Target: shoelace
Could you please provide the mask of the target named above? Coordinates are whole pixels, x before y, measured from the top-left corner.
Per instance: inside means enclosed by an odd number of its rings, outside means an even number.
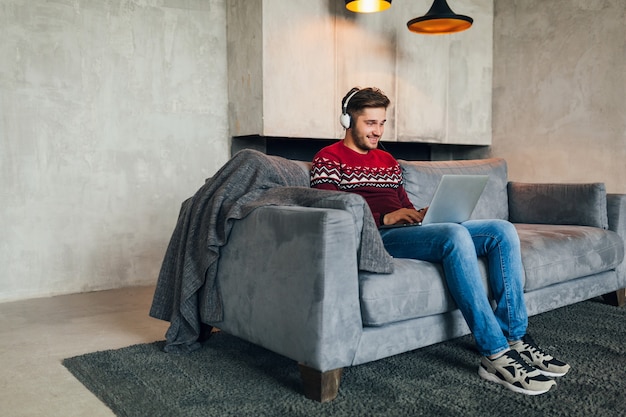
[[[536,345],[534,341],[531,337],[527,335],[523,338],[522,342],[525,349],[530,351],[531,353],[536,355],[540,355],[547,358],[553,358],[549,354],[544,351],[538,346]]]
[[[510,364],[514,365],[516,369],[525,371],[529,374],[537,370],[525,361],[516,350],[510,350],[504,354],[511,360]]]

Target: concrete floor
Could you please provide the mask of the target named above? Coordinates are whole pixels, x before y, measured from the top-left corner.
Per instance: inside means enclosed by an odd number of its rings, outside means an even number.
[[[115,416],[112,412],[66,370],[61,361],[65,358],[101,350],[113,349],[135,344],[163,340],[168,323],[148,317],[154,287],[141,287],[28,300],[0,304],[0,416],[13,417],[54,417],[86,417]]]

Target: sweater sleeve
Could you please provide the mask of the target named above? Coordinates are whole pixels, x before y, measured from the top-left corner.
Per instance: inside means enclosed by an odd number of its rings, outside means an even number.
[[[381,227],[383,224],[382,220],[383,216],[387,213],[373,212],[372,211],[372,215],[376,224],[377,228]]]
[[[322,156],[318,154],[313,160],[310,177],[311,177],[311,188],[340,191],[341,165],[338,161]]]
[[[321,189],[322,190],[326,190],[339,191],[339,188],[336,186],[330,183],[319,183],[317,184],[313,184],[312,183],[311,188]]]
[[[414,205],[412,203],[409,198],[403,185],[402,185],[398,187],[398,196],[402,205],[404,208],[415,209]]]
[[[403,186],[399,186],[397,190],[398,199],[401,203],[402,207],[403,208],[415,209],[409,198]],[[383,226],[382,218],[391,211],[386,212],[382,212],[370,206],[371,210],[372,210],[372,214],[376,223],[377,227]]]

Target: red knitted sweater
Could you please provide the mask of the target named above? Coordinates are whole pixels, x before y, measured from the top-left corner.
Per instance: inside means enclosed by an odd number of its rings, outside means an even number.
[[[366,154],[361,154],[352,150],[339,141],[321,150],[314,156],[311,173],[311,187],[321,189],[347,191],[356,193],[364,197],[370,208],[377,226],[381,226],[381,219],[383,215],[401,208],[414,208],[407,195],[403,186],[403,180],[401,168],[395,158],[387,152],[379,149],[371,150]]]

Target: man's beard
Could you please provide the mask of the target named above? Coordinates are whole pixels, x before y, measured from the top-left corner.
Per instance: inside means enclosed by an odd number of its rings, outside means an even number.
[[[373,145],[367,137],[368,136],[359,136],[355,144],[358,148],[364,151],[370,151],[368,150],[376,149],[378,146],[379,139],[376,139],[376,143],[374,144]]]

